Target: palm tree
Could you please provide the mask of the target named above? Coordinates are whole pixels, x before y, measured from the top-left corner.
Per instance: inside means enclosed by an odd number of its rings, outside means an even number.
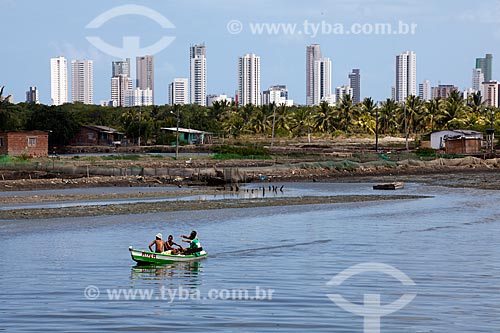
[[[315,111],[313,117],[312,115],[313,128],[323,133],[331,132],[336,129],[334,128],[333,119],[334,115],[332,109],[326,101],[323,101],[319,106],[319,110]]]
[[[481,116],[486,106],[486,101],[482,100],[481,92],[479,91],[469,95],[469,96],[467,100],[467,106],[470,108],[471,112]]]
[[[339,113],[340,123],[340,127],[345,131],[343,132],[348,133],[350,123],[351,123],[352,119],[355,115],[356,109],[355,104],[354,106],[352,100],[351,95],[347,94],[342,97],[340,102],[337,106],[337,110]]]
[[[406,98],[406,105],[405,103],[406,111],[405,109],[406,114],[407,128],[408,132],[416,133],[421,115],[422,109],[422,101],[419,96],[411,95]]]
[[[309,108],[301,107],[296,109],[291,119],[290,128],[293,136],[297,137],[301,137],[305,135],[310,133],[311,125],[311,118]]]
[[[440,107],[440,102],[438,98],[434,98],[424,103],[422,110],[422,122],[421,127],[424,131],[428,130],[431,132],[435,132],[436,121],[436,117],[439,117]]]
[[[452,90],[449,96],[445,99],[441,99],[440,104],[440,108],[439,121],[441,125],[445,128],[450,129],[455,129],[462,126],[464,121],[466,107],[464,101],[461,97],[457,90]]]
[[[379,111],[379,124],[380,132],[384,134],[393,133],[398,126],[397,115],[398,105],[394,99],[389,99],[389,97],[386,101],[382,102]]]

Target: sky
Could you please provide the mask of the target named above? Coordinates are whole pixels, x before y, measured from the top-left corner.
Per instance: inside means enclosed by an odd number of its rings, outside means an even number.
[[[110,99],[111,62],[127,54],[146,50],[155,55],[155,104],[167,104],[167,89],[169,82],[178,77],[189,77],[189,45],[205,42],[207,55],[207,94],[226,94],[232,97],[237,87],[237,58],[247,53],[254,53],[261,57],[261,91],[274,84],[286,84],[289,91],[289,97],[299,104],[304,104],[306,98],[305,75],[306,45],[320,43],[323,55],[332,60],[332,89],[348,83],[348,75],[352,68],[361,69],[361,96],[380,101],[390,97],[395,75],[395,56],[407,50],[415,51],[417,58],[417,84],[428,79],[433,86],[440,84],[454,84],[461,89],[470,87],[475,58],[482,57],[487,53],[493,53],[493,79],[500,79],[496,56],[500,54],[500,0],[471,1],[467,0],[307,0],[254,0],[250,1],[232,0],[105,0],[72,1],[68,0],[0,0],[0,24],[2,35],[0,46],[0,86],[5,86],[4,95],[13,94],[15,103],[25,101],[25,91],[31,86],[39,87],[41,103],[50,104],[50,57],[65,56],[70,61],[76,59],[90,59],[94,61],[94,103]],[[372,33],[378,23],[389,24],[400,34]],[[140,44],[136,49],[128,44],[123,48],[123,37],[136,36]],[[274,24],[280,31],[267,32],[262,24]],[[95,42],[95,36],[111,47],[105,47]],[[130,54],[135,69],[135,57],[145,54]],[[413,25],[414,32],[401,29]],[[100,15],[102,20],[96,24],[92,24]],[[259,25],[265,29],[260,33],[256,29]],[[288,24],[286,33],[281,24]],[[156,48],[155,43],[167,41]],[[71,93],[69,80],[69,99]]]

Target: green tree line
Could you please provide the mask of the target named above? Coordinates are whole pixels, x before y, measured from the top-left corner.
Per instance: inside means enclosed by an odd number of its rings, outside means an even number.
[[[443,129],[472,129],[481,131],[498,125],[499,109],[487,107],[479,93],[471,94],[467,100],[457,91],[452,91],[448,98],[425,101],[415,96],[409,96],[404,103],[396,103],[392,98],[378,103],[371,98],[365,98],[361,103],[355,104],[349,95],[344,96],[334,107],[325,102],[317,106],[299,106],[271,105],[257,106],[251,105],[239,106],[234,103],[216,102],[210,107],[195,105],[159,105],[143,107],[107,107],[77,103],[58,106],[22,103],[12,104],[0,97],[0,130],[40,130],[51,131],[50,145],[66,145],[81,125],[100,125],[112,127],[122,132],[134,142],[141,136],[141,141],[153,144],[168,144],[167,139],[160,129],[164,127],[176,127],[178,113],[180,127],[196,129],[236,138],[242,135],[270,136],[274,128],[275,137],[302,137],[308,135],[374,135],[378,127],[378,133],[382,135],[404,136],[406,134],[424,134]]]

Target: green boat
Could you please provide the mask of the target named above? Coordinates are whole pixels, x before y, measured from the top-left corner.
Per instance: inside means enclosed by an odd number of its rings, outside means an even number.
[[[186,255],[178,254],[157,253],[144,250],[137,250],[130,246],[129,249],[132,259],[140,265],[149,264],[171,264],[177,262],[184,262],[197,261],[206,258],[208,254],[205,250],[203,250],[195,254]]]

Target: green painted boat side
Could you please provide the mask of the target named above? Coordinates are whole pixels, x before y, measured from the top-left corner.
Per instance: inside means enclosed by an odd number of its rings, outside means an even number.
[[[203,259],[207,257],[208,253],[205,251],[200,252],[200,256],[192,255],[180,255],[164,254],[158,253],[142,250],[137,250],[130,247],[129,248],[130,253],[133,260],[140,264],[168,264],[178,262],[195,261]]]

